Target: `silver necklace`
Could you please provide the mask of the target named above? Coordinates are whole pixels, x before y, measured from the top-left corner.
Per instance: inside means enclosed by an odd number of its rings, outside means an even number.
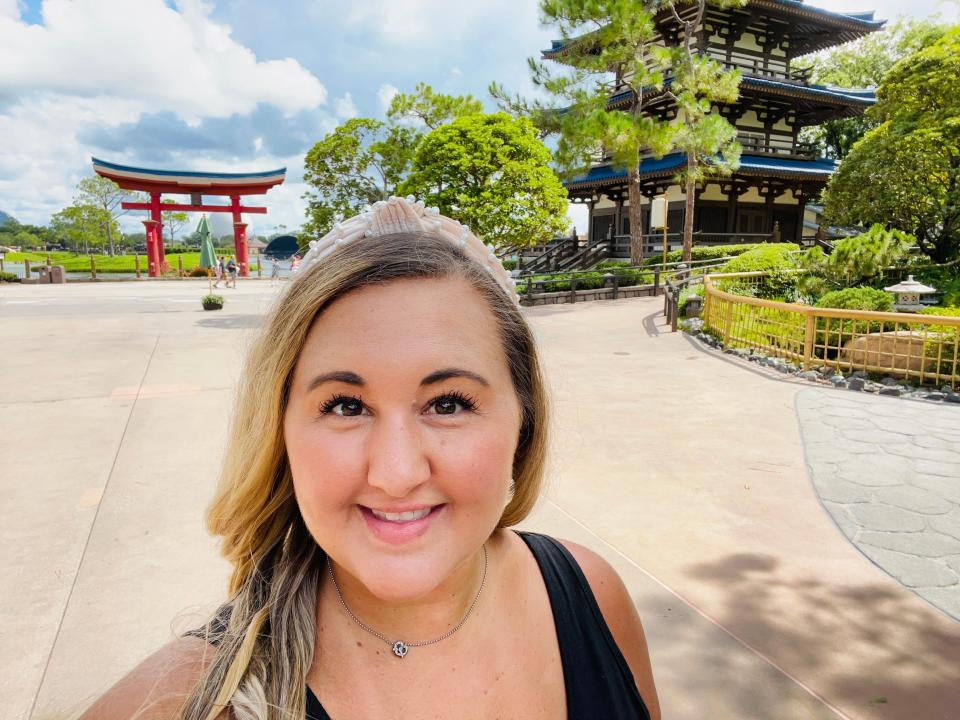
[[[481,583],[477,593],[462,619],[451,629],[439,637],[428,641],[412,642],[406,642],[398,639],[392,641],[379,632],[362,622],[350,609],[345,602],[337,582],[332,565],[328,557],[328,570],[340,604],[357,625],[370,634],[378,638],[390,646],[395,656],[402,659],[411,647],[422,647],[438,643],[450,637],[462,627],[473,611],[478,601],[484,587],[488,566],[488,554],[485,544],[482,546],[484,558],[484,568]]]

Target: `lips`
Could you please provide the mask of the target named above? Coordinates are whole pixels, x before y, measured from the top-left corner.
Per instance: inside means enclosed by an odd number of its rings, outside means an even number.
[[[363,506],[358,506],[368,527],[375,537],[387,543],[396,545],[410,542],[424,535],[429,529],[441,516],[446,505],[442,504],[395,512],[377,510]]]

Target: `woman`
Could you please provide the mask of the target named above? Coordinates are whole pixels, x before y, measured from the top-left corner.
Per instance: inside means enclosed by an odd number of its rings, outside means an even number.
[[[466,227],[408,200],[392,198],[312,244],[297,275],[250,351],[220,485],[207,517],[210,530],[223,538],[223,552],[233,565],[229,599],[207,626],[155,653],[97,702],[88,718],[184,718],[190,720],[428,718],[632,719],[660,717],[642,626],[621,580],[607,563],[585,547],[508,529],[529,514],[541,486],[547,442],[547,406],[533,337],[516,303],[516,291],[498,259]]]

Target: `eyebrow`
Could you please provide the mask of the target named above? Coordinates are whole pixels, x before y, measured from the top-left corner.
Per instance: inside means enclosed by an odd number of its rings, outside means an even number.
[[[456,368],[445,368],[431,373],[422,379],[420,383],[421,387],[432,385],[453,378],[464,378],[471,379],[489,388],[489,383],[483,376],[468,370]],[[307,386],[308,393],[326,382],[340,382],[361,387],[365,386],[365,382],[362,377],[351,371],[339,370],[321,374],[313,378]]]

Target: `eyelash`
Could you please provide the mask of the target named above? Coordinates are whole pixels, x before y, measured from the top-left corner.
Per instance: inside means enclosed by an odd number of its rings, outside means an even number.
[[[442,400],[453,400],[461,404],[464,409],[468,411],[475,411],[477,408],[477,403],[475,398],[459,391],[451,391],[438,396],[431,400],[427,405],[432,405]],[[331,414],[334,408],[343,403],[349,401],[355,401],[362,404],[362,398],[343,394],[336,394],[324,403],[320,409],[320,415],[324,415]],[[356,417],[354,416],[344,416],[347,417]]]

